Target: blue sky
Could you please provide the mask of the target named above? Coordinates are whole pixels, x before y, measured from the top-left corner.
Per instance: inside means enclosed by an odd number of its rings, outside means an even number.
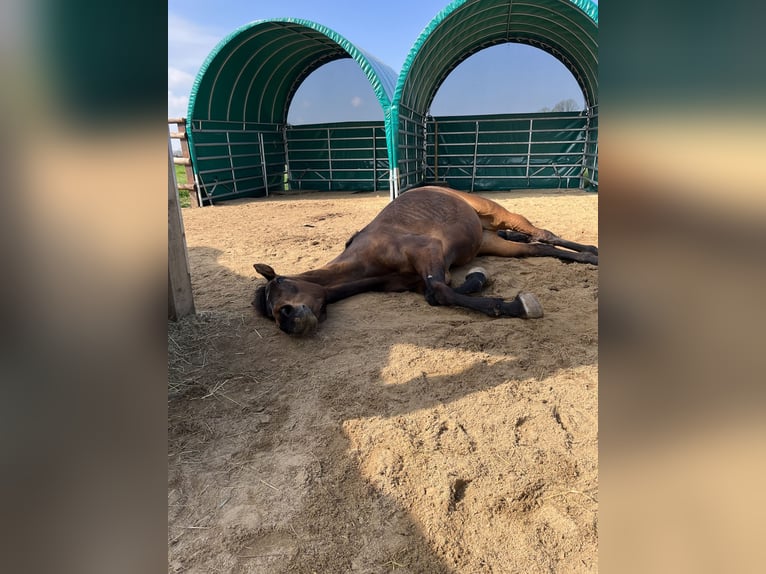
[[[373,54],[398,72],[417,37],[435,15],[449,4],[449,0],[388,0],[384,2],[357,0],[218,0],[168,0],[168,117],[185,116],[189,92],[198,70],[212,48],[224,37],[242,25],[257,19],[280,17],[295,17],[316,21],[336,31],[361,48]],[[462,63],[446,80],[437,94],[431,109],[432,115],[533,112],[570,98],[582,106],[583,96],[571,74],[554,58],[535,48],[513,44],[505,44],[481,51]],[[312,123],[382,119],[382,112],[365,77],[352,60],[342,60],[325,65],[306,79],[294,97],[288,117],[290,123]]]

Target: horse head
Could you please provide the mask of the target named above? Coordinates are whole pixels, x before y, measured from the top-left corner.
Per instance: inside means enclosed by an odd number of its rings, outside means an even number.
[[[308,335],[315,331],[319,323],[326,318],[326,291],[324,287],[311,282],[279,275],[268,265],[257,263],[253,265],[255,270],[267,280],[267,284],[257,288],[252,304],[261,315],[273,319],[281,330],[291,335]]]

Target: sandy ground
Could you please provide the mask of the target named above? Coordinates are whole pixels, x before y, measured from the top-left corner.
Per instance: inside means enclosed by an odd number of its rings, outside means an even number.
[[[368,293],[331,305],[316,335],[303,339],[289,337],[268,320],[255,315],[250,305],[254,289],[263,282],[251,266],[256,262],[268,263],[281,273],[298,273],[323,264],[340,252],[349,236],[369,222],[388,201],[387,193],[342,194],[314,193],[238,201],[209,208],[183,210],[197,315],[169,325],[168,478],[168,572],[340,573],[345,572],[564,573],[597,571],[598,428],[598,269],[592,265],[567,264],[551,259],[480,258],[493,280],[483,293],[510,298],[522,289],[537,294],[547,314],[540,320],[492,319],[464,309],[430,307],[420,294]],[[487,193],[508,209],[525,215],[534,223],[576,242],[597,244],[597,195],[573,191]],[[453,270],[453,281],[460,281],[466,268]]]

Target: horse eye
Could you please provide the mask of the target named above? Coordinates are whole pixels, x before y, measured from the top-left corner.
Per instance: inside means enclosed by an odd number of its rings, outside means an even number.
[[[277,284],[281,284],[284,280],[284,277],[280,276],[279,276],[275,278],[275,280]]]

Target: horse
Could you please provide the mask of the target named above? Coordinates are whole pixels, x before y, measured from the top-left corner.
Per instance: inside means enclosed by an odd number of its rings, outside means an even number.
[[[256,289],[253,305],[259,314],[274,321],[283,332],[299,336],[312,334],[326,317],[328,304],[368,291],[394,292],[413,291],[423,294],[431,306],[459,306],[480,312],[488,316],[530,319],[544,317],[542,306],[534,294],[522,291],[509,301],[499,298],[472,296],[485,286],[490,277],[482,267],[470,269],[460,287],[451,287],[450,267],[468,265],[476,256],[487,255],[506,257],[552,257],[567,261],[598,265],[598,247],[565,240],[550,231],[534,226],[526,217],[511,212],[492,200],[443,186],[428,185],[406,191],[385,206],[371,222],[348,240],[342,253],[321,267],[294,275],[280,275],[268,264],[254,263],[254,270],[268,281]]]

